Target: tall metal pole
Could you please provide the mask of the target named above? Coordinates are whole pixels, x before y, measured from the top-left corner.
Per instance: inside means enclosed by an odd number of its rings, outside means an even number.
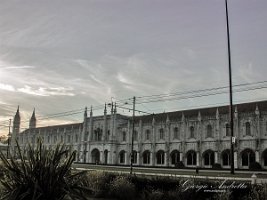
[[[230,39],[229,28],[228,13],[228,9],[227,0],[225,0],[226,17],[227,27],[227,32],[228,50],[228,56],[229,74],[229,81],[230,105],[229,109],[230,115],[230,121],[231,137],[231,141],[230,139],[231,145],[230,159],[231,163],[231,174],[234,174],[234,142],[234,129],[233,112],[233,101],[232,84],[232,78],[231,61],[231,56]]]
[[[134,123],[135,117],[135,108],[136,98],[134,95],[133,100],[133,108],[132,123],[132,131],[131,146],[131,156],[130,169],[130,173],[132,176],[133,166],[133,162],[134,158],[133,151],[134,140],[134,136],[135,122]]]

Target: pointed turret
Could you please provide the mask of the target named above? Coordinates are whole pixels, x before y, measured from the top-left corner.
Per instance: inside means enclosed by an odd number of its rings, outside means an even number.
[[[201,121],[202,117],[201,119],[201,112],[199,110],[198,115],[198,121]]]
[[[166,122],[167,125],[171,124],[170,123],[169,115],[167,115]]]
[[[114,113],[115,115],[117,111],[117,106],[115,102]]]
[[[218,121],[220,117],[218,107],[216,110],[216,118]]]
[[[91,106],[90,110],[90,114],[89,127],[90,127],[89,130],[89,135],[88,138],[89,136],[88,140],[91,141],[93,136],[93,107]]]
[[[14,155],[15,151],[14,153],[15,149],[15,143],[16,143],[15,141],[20,131],[20,121],[21,117],[20,119],[19,105],[16,112],[16,113],[14,117],[13,123],[13,127],[11,137],[11,144],[10,142],[11,148],[11,152],[10,150],[11,155]]]
[[[93,115],[93,109],[91,105],[90,112],[90,117],[94,116]]]
[[[152,125],[153,127],[155,125],[155,121],[154,114],[153,112]]]
[[[19,106],[18,107],[16,113],[14,117],[14,121],[12,122],[20,121],[20,117]]]
[[[36,128],[36,120],[35,111],[35,107],[34,109],[29,123],[29,128],[31,129]]]
[[[108,114],[107,113],[106,102],[105,104],[104,111],[104,115]]]
[[[13,133],[15,129],[18,130],[19,133],[20,125],[20,118],[21,120],[20,116],[19,105],[16,112],[16,113],[14,117],[13,124]]]
[[[87,140],[87,134],[86,136],[87,130],[87,107],[85,107],[84,114],[83,128],[82,132],[81,141],[83,142]]]
[[[87,107],[85,107],[84,115],[84,119],[87,119]]]
[[[113,101],[111,104],[111,112],[110,110],[111,113],[111,117],[113,114]]]
[[[260,113],[257,103],[256,106],[255,113],[257,116],[260,115]]]
[[[181,120],[184,122],[185,121],[185,117],[184,112],[182,112],[182,116]]]

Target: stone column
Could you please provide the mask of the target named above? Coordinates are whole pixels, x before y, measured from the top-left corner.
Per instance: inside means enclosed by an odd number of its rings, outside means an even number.
[[[87,162],[91,163],[92,161],[91,151],[90,144],[88,144],[87,149],[86,155],[87,159]]]
[[[238,158],[237,153],[238,152],[234,152],[234,168],[238,168],[238,164],[237,161],[238,163],[237,156]]]
[[[153,161],[154,163],[153,158],[153,154],[154,153],[150,152],[150,165],[153,166],[154,166]]]
[[[128,158],[126,151],[124,154],[124,163],[122,164],[126,165],[127,156]],[[115,153],[114,155],[116,157],[117,157]]]
[[[131,153],[127,152],[126,153],[125,163],[128,165],[130,165],[130,154]]]
[[[100,151],[100,162],[101,164],[105,162],[104,161],[103,151]]]
[[[118,164],[118,162],[116,161],[118,161],[117,157],[118,159],[118,154],[117,156],[116,151],[113,150],[111,156],[112,154],[112,164]],[[127,154],[123,155],[126,156],[126,155]]]
[[[259,163],[260,163],[260,160],[259,151],[256,151],[255,154],[255,161]]]
[[[184,162],[183,155],[182,151],[181,153],[180,151],[180,161]]]
[[[109,152],[108,150],[108,164],[114,164],[112,162],[112,158],[113,154],[111,149]]]
[[[215,152],[214,155],[214,162],[217,163],[218,163],[218,152]]]
[[[217,162],[222,165],[221,152],[219,150],[217,153]]]
[[[199,166],[200,166],[200,153],[198,151],[197,153],[196,157],[197,155],[196,161],[196,165]]]
[[[137,152],[137,165],[140,165],[140,152]]]
[[[167,159],[168,153],[166,152],[164,152],[164,166],[168,166],[168,157]]]
[[[151,161],[153,167],[154,166],[155,166],[156,163],[155,154],[154,152],[151,152],[151,157],[152,163]]]

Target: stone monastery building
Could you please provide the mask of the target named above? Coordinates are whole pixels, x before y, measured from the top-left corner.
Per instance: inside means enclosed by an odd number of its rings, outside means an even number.
[[[63,142],[79,153],[75,162],[126,165],[130,165],[132,133],[134,142],[133,161],[134,165],[147,166],[174,166],[178,161],[182,161],[188,167],[200,167],[209,168],[215,163],[220,163],[223,168],[230,168],[230,133],[229,106],[225,106],[172,112],[139,116],[135,117],[135,128],[133,133],[132,128],[132,118],[117,113],[116,109],[111,109],[111,113],[107,114],[106,105],[102,116],[93,116],[92,107],[88,117],[86,108],[84,112],[84,121],[80,123],[42,127],[37,127],[36,123],[35,110],[33,113],[27,130],[20,132],[20,114],[18,109],[14,118],[11,140],[11,151],[15,150],[15,138],[23,148],[28,143],[35,143],[38,137],[43,138],[44,143],[47,147],[52,148],[58,143]],[[243,169],[248,168],[249,164],[256,161],[260,163],[262,167],[267,168],[267,101],[255,102],[240,104],[234,106],[234,133],[236,140],[234,147],[234,162],[235,168]]]

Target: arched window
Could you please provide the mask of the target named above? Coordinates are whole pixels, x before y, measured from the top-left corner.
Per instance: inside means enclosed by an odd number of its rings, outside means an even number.
[[[134,141],[137,141],[138,139],[138,133],[135,129],[134,131],[134,133],[133,137]]]
[[[230,166],[230,150],[228,149],[226,150],[224,150],[221,155],[222,157],[222,165],[225,166]]]
[[[226,123],[225,126],[225,136],[228,136],[226,137],[231,136],[230,124],[228,123]]]
[[[85,137],[84,140],[87,141],[88,141],[89,137],[89,132],[88,130],[84,136]],[[90,137],[90,139],[91,139],[91,138]]]
[[[104,153],[104,164],[107,164],[108,162],[108,150],[105,150]]]
[[[148,128],[145,133],[145,140],[150,140],[150,130]]]
[[[211,125],[207,125],[207,138],[212,137],[212,126]]]
[[[175,164],[174,165],[178,162],[180,161],[180,152],[177,150],[175,150],[171,152],[171,164]]]
[[[245,125],[246,130],[246,134],[247,136],[251,136],[251,127],[249,122],[246,122]]]
[[[165,159],[164,155],[164,151],[161,150],[157,152],[156,156],[157,160],[157,164],[162,165],[164,164],[164,157]]]
[[[108,130],[107,133],[107,140],[110,140],[110,130]]]
[[[94,141],[101,141],[102,139],[102,129],[98,128],[95,130],[94,131]]]
[[[189,166],[196,165],[196,152],[194,151],[189,151],[187,154],[187,165]]]
[[[265,149],[262,154],[263,164],[265,166],[267,166],[267,149]]]
[[[248,168],[250,164],[254,162],[255,162],[255,153],[250,149],[244,149],[246,150],[242,151],[241,156],[242,154],[241,158],[242,156],[242,166],[247,166]]]
[[[119,154],[119,161],[121,164],[125,163],[125,152],[123,149]]]
[[[125,142],[126,140],[126,132],[124,130],[122,133],[122,141]]]
[[[165,129],[161,128],[159,130],[159,138],[160,140],[164,140],[164,130]]]
[[[214,152],[210,150],[207,150],[207,151],[203,153],[204,163],[205,166],[212,166],[214,163]]]
[[[190,128],[190,138],[194,138],[195,137],[194,132],[194,127],[192,125]]]
[[[94,163],[98,164],[100,160],[100,153],[98,149],[94,149],[91,153],[92,161],[92,163]]]
[[[136,164],[137,162],[137,151],[133,151],[133,163]]]
[[[174,127],[173,131],[174,135],[173,134],[173,139],[179,139],[179,131],[178,127]]]
[[[150,153],[148,150],[144,152],[143,155],[143,164],[150,164]]]

